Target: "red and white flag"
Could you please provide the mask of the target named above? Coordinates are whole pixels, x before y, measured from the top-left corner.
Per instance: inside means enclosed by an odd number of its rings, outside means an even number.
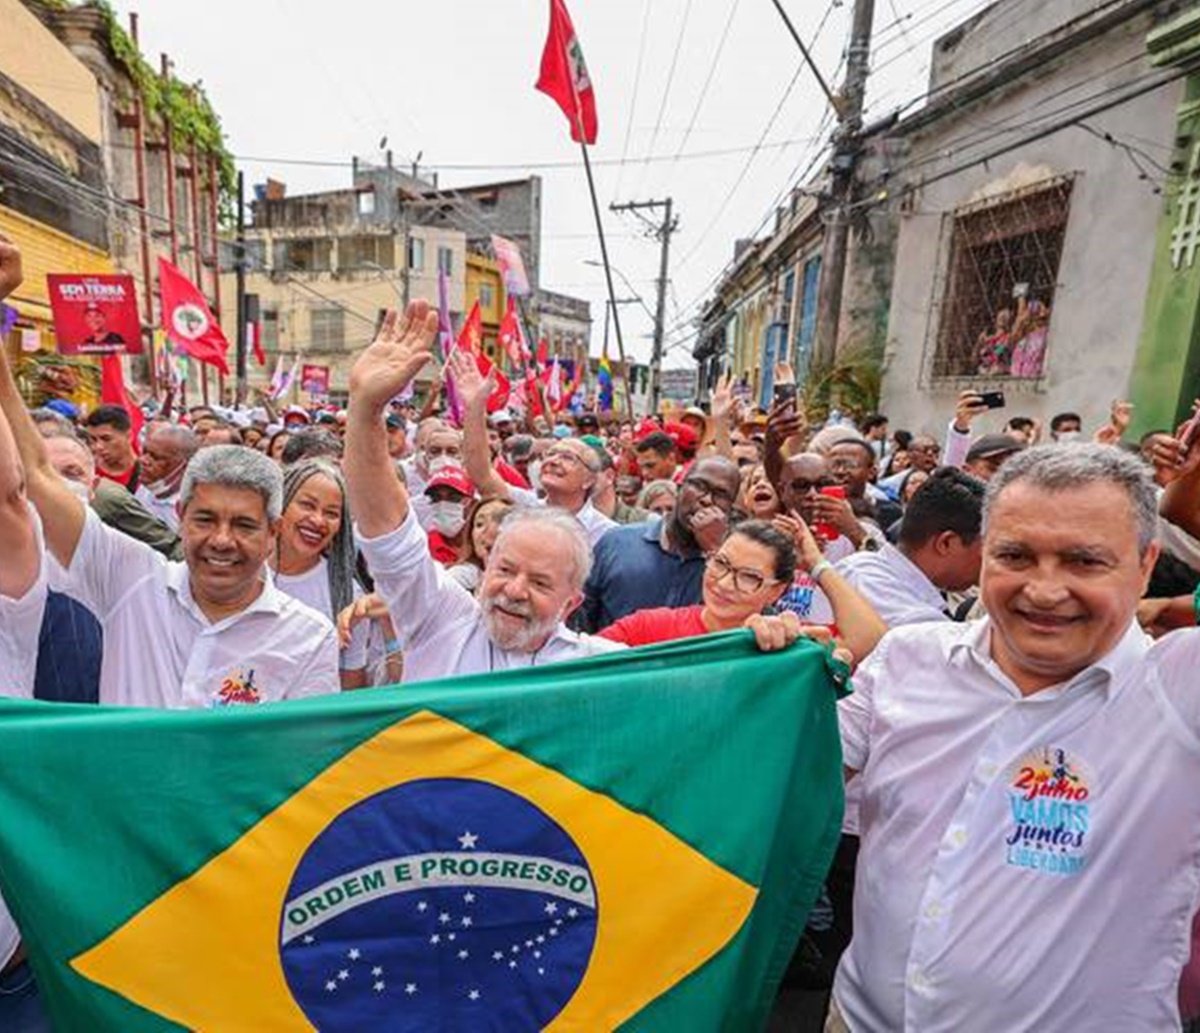
[[[506,311],[498,331],[498,343],[507,355],[514,369],[521,369],[529,360],[529,352],[522,333],[514,298],[509,296]]]
[[[161,295],[163,329],[169,338],[187,354],[198,361],[213,365],[223,374],[230,373],[226,357],[229,344],[200,290],[172,263],[159,257],[159,283]]]
[[[550,0],[550,26],[542,57],[539,79],[536,84],[536,89],[547,94],[558,104],[568,119],[573,140],[594,144],[597,136],[597,119],[594,90],[573,25],[563,0]]]

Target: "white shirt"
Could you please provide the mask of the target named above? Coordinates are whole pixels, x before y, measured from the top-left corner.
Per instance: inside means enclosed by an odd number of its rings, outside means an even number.
[[[843,559],[836,564],[836,569],[870,604],[889,627],[929,621],[944,621],[950,619],[945,611],[946,604],[940,591],[916,565],[896,547],[888,543],[875,552],[860,552]]]
[[[173,531],[178,531],[180,522],[177,506],[179,495],[178,491],[166,497],[158,497],[143,484],[139,484],[134,496],[153,516],[165,524]]]
[[[84,529],[68,571],[51,559],[50,587],[74,597],[88,607],[103,624],[104,648],[100,679],[101,703],[162,708],[216,707],[233,703],[265,702],[339,691],[337,639],[330,620],[275,587],[268,570],[262,593],[243,611],[212,624],[192,598],[188,569],[185,563],[170,562],[146,545],[103,525],[89,508]]]
[[[615,521],[599,512],[589,498],[574,515],[586,533],[590,544],[593,548],[605,533],[618,525]],[[520,505],[546,507],[550,504],[535,492],[527,489],[518,488],[510,485],[509,492],[514,503]]]
[[[838,969],[833,992],[850,1028],[859,1033],[900,1030],[927,1033],[1096,1030],[1111,1033],[1178,1030],[1177,989],[1200,885],[1200,703],[1194,672],[1200,667],[1200,632],[1180,631],[1153,645],[1134,623],[1109,655],[1063,684],[1024,698],[990,657],[991,621],[927,624],[891,630],[854,676],[854,692],[838,704],[845,763],[863,773],[862,835],[854,902],[854,937]]]
[[[502,650],[489,638],[478,602],[429,555],[426,537],[411,510],[399,528],[373,539],[357,534],[358,544],[374,577],[377,591],[386,602],[399,639],[404,643],[404,683],[578,659],[625,647],[621,644],[570,631],[560,624],[546,644],[535,653]]]
[[[776,605],[782,610],[789,610],[797,615],[802,622],[831,626],[836,622],[832,606],[821,586],[803,569],[798,566],[792,583]],[[847,536],[841,535],[831,541],[819,541],[824,558],[831,563],[836,563],[856,552],[855,546]]]
[[[38,573],[34,582],[20,598],[13,598],[0,594],[0,690],[3,695],[27,699],[33,697],[39,636],[47,594],[47,574],[41,522],[31,505],[29,509],[34,524],[38,552],[40,557]],[[0,897],[0,970],[11,960],[20,942],[20,933],[4,901]]]
[[[338,615],[333,613],[333,604],[329,584],[327,557],[321,556],[316,566],[307,572],[299,575],[290,575],[274,572],[274,580],[277,588],[335,622]],[[367,666],[367,648],[371,622],[363,620],[352,629],[350,644],[340,654],[340,669],[351,671],[361,670]],[[352,599],[356,600],[363,595],[362,588],[354,582]]]

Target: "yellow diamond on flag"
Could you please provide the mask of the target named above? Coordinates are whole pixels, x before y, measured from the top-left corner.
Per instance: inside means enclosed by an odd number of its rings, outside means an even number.
[[[650,819],[453,721],[424,710],[384,730],[344,755],[213,858],[71,963],[81,975],[192,1031],[389,1029],[404,1016],[405,1028],[536,1028],[590,1032],[615,1028],[711,959],[736,935],[753,907],[757,891]]]

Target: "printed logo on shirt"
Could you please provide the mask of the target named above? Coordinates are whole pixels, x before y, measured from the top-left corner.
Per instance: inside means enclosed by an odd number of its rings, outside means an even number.
[[[215,708],[233,705],[257,704],[263,701],[259,688],[254,683],[254,670],[250,669],[247,673],[239,669],[223,678],[219,689],[210,702],[210,706]]]
[[[1048,746],[1022,757],[1013,768],[1008,786],[1011,826],[1005,839],[1006,861],[1009,865],[1061,876],[1074,876],[1083,869],[1086,862],[1093,783],[1081,759],[1058,747]]]

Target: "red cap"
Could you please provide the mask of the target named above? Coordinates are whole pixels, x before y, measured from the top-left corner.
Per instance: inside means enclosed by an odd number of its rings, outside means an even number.
[[[427,483],[425,489],[426,494],[439,487],[450,487],[464,496],[471,497],[475,495],[475,487],[463,469],[456,466],[447,466],[436,473]]]
[[[690,453],[695,451],[699,443],[698,436],[692,427],[676,422],[666,422],[661,429],[673,440],[680,451]]]

